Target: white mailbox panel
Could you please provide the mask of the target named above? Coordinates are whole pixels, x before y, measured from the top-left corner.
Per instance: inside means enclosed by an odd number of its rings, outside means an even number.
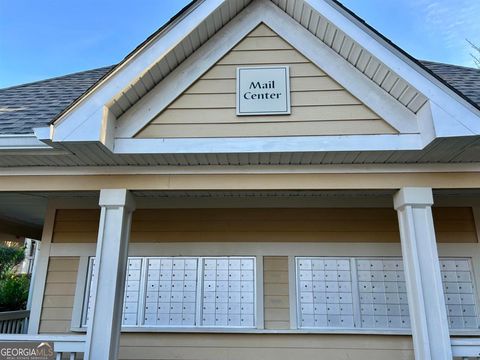
[[[353,307],[351,287],[351,277],[350,260],[346,259],[318,258],[297,258],[296,264],[297,272],[298,303],[299,313],[299,324],[301,328],[353,327],[354,322]]]
[[[359,282],[360,309],[362,328],[385,328],[400,329],[409,327],[408,314],[401,314],[400,309],[401,299],[406,298],[405,284],[403,274],[403,268],[402,259],[357,259],[356,263]]]
[[[122,321],[122,326],[138,326],[138,302],[140,294],[140,287],[142,267],[143,262],[142,258],[129,258],[127,264],[127,268],[124,297]],[[93,295],[91,290],[93,281],[96,275],[95,264],[95,258],[89,258],[89,264],[86,294],[85,293],[84,309],[82,319],[82,325],[86,326],[88,320],[90,308],[92,307]]]
[[[180,327],[181,326],[195,326],[197,291],[197,259],[193,258],[173,258],[147,258],[146,262],[147,294],[145,306],[145,314],[144,318],[145,324],[152,325]],[[151,315],[151,308],[154,305],[156,317],[154,320]]]
[[[250,327],[255,326],[254,318],[255,316],[255,303],[254,299],[255,287],[255,279],[254,275],[255,267],[255,259],[243,257],[241,258],[225,258],[206,258],[203,262],[203,271],[204,285],[202,291],[202,325],[216,327],[227,326]]]
[[[343,327],[381,329],[400,329],[411,328],[403,264],[402,258],[352,258],[347,259],[325,258],[307,258],[301,257],[296,259],[297,292],[299,327],[308,328]],[[477,296],[470,259],[447,258],[440,260],[442,278],[447,312],[450,328],[455,330],[480,328],[479,312],[476,300]],[[354,268],[350,269],[350,264],[355,264]]]
[[[476,302],[476,297],[473,280],[473,274],[470,261],[469,259],[441,259],[440,264],[446,304],[447,304],[447,313],[450,329],[480,329],[479,313]]]

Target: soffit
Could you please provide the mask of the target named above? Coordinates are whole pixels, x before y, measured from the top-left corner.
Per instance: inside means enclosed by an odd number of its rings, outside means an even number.
[[[8,156],[0,156],[0,167],[9,168],[34,166],[39,167],[74,167],[99,166],[217,166],[292,165],[326,165],[349,164],[417,164],[454,163],[480,163],[480,139],[476,137],[439,138],[422,150],[362,151],[311,152],[242,153],[201,153],[153,154],[113,154],[103,146],[99,144],[64,144],[63,148],[71,154],[43,155],[12,154]]]

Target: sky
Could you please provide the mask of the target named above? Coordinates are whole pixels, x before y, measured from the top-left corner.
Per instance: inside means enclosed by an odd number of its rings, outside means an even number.
[[[191,0],[40,0],[0,0],[0,88],[6,87],[109,65],[117,63]],[[341,0],[344,4],[393,41],[416,58],[467,66],[475,65],[470,55],[472,51],[466,39],[480,45],[480,0]]]

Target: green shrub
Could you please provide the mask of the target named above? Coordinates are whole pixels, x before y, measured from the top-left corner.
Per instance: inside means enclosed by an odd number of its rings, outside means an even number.
[[[9,273],[11,272],[14,267],[23,261],[25,257],[24,248],[22,247],[12,247],[0,246],[0,280]]]
[[[29,293],[29,289],[30,277],[25,274],[21,274],[7,273],[0,281],[0,311],[12,311],[25,309],[27,302]]]
[[[27,274],[15,274],[14,267],[19,264],[24,260],[24,248],[0,246],[0,311],[12,311],[25,309],[28,299],[30,278]]]

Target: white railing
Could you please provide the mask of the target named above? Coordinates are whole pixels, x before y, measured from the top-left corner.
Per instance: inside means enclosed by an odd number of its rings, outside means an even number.
[[[30,311],[26,310],[19,310],[21,311],[16,311],[0,312],[0,334],[22,334],[26,333]]]
[[[451,340],[453,356],[459,358],[466,360],[471,359],[480,359],[480,338],[452,338]]]
[[[76,360],[78,354],[83,354],[85,346],[85,335],[33,335],[25,334],[23,335],[0,335],[0,342],[44,342],[53,343],[53,348],[57,360],[62,359],[63,355],[67,355],[69,360]]]

